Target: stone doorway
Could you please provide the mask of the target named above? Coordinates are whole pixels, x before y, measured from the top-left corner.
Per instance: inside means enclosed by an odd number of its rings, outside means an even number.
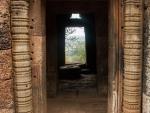
[[[16,78],[14,84],[18,84],[14,87],[19,88],[26,88],[28,91],[33,92],[33,96],[30,95],[31,100],[27,103],[23,102],[21,105],[18,101],[20,94],[15,88],[15,93],[18,94],[15,98],[17,108],[17,112],[19,111],[24,112],[27,107],[30,111],[34,110],[35,113],[46,113],[47,108],[46,99],[47,99],[46,94],[46,48],[45,43],[46,45],[45,18],[45,1],[33,1],[27,2],[26,0],[18,1],[12,0],[12,14],[11,18],[12,22],[12,38],[13,46],[12,50],[13,54],[13,61],[14,67],[12,68],[16,71],[14,75],[15,77],[19,77],[18,75],[22,76],[29,79],[28,84],[22,84],[22,79]],[[108,19],[109,25],[109,42],[109,55],[108,76],[109,74],[108,83],[108,99],[109,103],[108,106],[108,113],[120,113],[122,110],[122,98],[124,103],[123,106],[123,111],[125,112],[132,111],[135,106],[133,103],[136,101],[136,108],[137,112],[140,112],[141,100],[136,98],[135,97],[131,102],[129,96],[131,93],[134,98],[136,93],[140,99],[141,95],[140,90],[133,92],[125,89],[124,90],[125,93],[122,93],[122,87],[123,79],[122,68],[127,71],[131,69],[128,67],[134,67],[136,73],[131,73],[134,75],[138,74],[137,78],[130,78],[130,73],[124,73],[125,81],[127,88],[133,88],[131,82],[134,82],[133,86],[136,86],[139,90],[141,87],[141,68],[142,70],[141,63],[141,54],[142,50],[141,41],[142,40],[141,36],[142,32],[141,28],[141,17],[142,13],[141,8],[141,1],[136,2],[137,6],[136,8],[132,1],[124,2],[125,6],[125,13],[124,18],[126,18],[125,24],[122,28],[122,21],[123,15],[121,6],[122,2],[118,0],[109,1],[109,21]],[[137,19],[137,23],[138,27],[133,26],[134,30],[130,35],[128,34],[130,29],[130,23],[134,25],[131,19],[128,23],[128,16],[132,18],[132,14],[138,15]],[[138,56],[136,64],[133,59],[129,59],[127,59],[133,55],[130,54],[125,54],[126,60],[124,60],[125,67],[122,67],[122,53],[124,47],[127,53],[134,52],[133,56]],[[20,68],[23,69],[27,69],[21,66],[26,66],[30,70],[32,66],[32,72],[27,70],[20,72]],[[125,46],[122,46],[123,40],[122,41],[123,35],[126,42],[127,41]],[[130,7],[136,11],[132,13],[128,8],[128,6],[130,10]],[[131,37],[133,36],[137,37],[132,40],[127,36]],[[17,55],[24,55],[27,57],[17,57]],[[125,31],[125,36],[122,32],[123,28]],[[136,30],[140,30],[140,34],[137,33]],[[32,37],[29,44],[29,36]],[[30,36],[29,34],[28,27],[30,28]],[[30,62],[30,57],[32,57],[32,62]],[[128,64],[128,60],[130,60],[131,64]],[[31,43],[31,49],[28,48]],[[29,50],[31,50],[31,54],[29,54]],[[122,94],[126,95],[123,98]],[[32,99],[33,101],[33,108],[32,105]],[[29,3],[31,8],[29,9]],[[28,19],[30,20],[30,25],[28,20]],[[134,42],[135,46],[132,46]],[[24,49],[20,49],[21,46]],[[30,81],[32,76],[32,82]],[[23,19],[20,17],[25,17]],[[30,14],[29,15],[29,10],[30,10]],[[22,6],[24,7],[22,10]],[[137,49],[136,47],[140,47]]]
[[[48,111],[51,112],[71,112],[69,113],[76,112],[98,112],[107,113],[107,87],[108,81],[107,83],[108,75],[107,62],[108,58],[107,54],[108,48],[107,39],[108,39],[107,35],[108,31],[107,26],[108,21],[107,18],[107,2],[86,2],[87,4],[86,6],[84,2],[77,1],[73,2],[69,1],[71,2],[64,1],[61,7],[62,2],[52,2],[48,1],[47,3],[47,62],[47,84],[48,100]],[[64,56],[65,58],[64,51],[64,34],[65,26],[72,26],[70,25],[77,26],[85,26],[86,36],[87,46],[86,44],[87,56],[87,64],[78,64],[80,65],[72,64],[71,66],[65,65]],[[70,20],[71,13],[80,12],[82,20]],[[76,69],[72,69],[60,70],[59,68],[68,67],[77,67]],[[67,76],[70,72],[73,80],[66,80],[68,76]],[[66,77],[66,79],[59,79],[59,84],[58,81],[59,76],[61,78]],[[83,68],[89,71],[82,72]],[[97,58],[94,54],[94,50],[97,54]],[[100,27],[103,26],[103,29],[99,30]],[[75,71],[72,73],[68,70]],[[105,11],[102,12],[102,9],[105,9]],[[102,55],[102,50],[105,50]],[[96,67],[96,60],[98,65]],[[56,47],[58,49],[52,49]],[[49,59],[48,58],[52,58],[54,60]],[[93,72],[97,70],[97,73]],[[93,46],[97,46],[96,48]],[[64,74],[61,73],[66,73]],[[99,97],[98,95],[99,92]]]
[[[31,37],[30,42],[32,62],[31,61],[32,73],[32,85],[33,99],[32,97],[33,103],[33,107],[30,106],[31,110],[32,108],[35,113],[46,113],[47,111],[47,105],[46,86],[46,37],[46,30],[45,24],[46,26],[45,20],[46,14],[45,16],[46,1],[42,1],[38,0],[39,1],[30,1],[30,3],[26,2],[25,3],[25,7],[29,5],[30,4],[29,10],[27,7],[27,13],[29,13],[28,17],[30,21],[30,26],[29,24],[30,31],[30,35],[27,35]],[[120,112],[120,107],[119,106],[114,108],[118,103],[120,98],[122,98],[117,95],[122,92],[118,88],[118,80],[118,76],[121,74],[115,75],[115,74],[119,67],[113,66],[110,65],[109,70],[109,85],[110,83],[109,90],[109,96],[108,101],[109,99],[108,112],[110,113],[115,111],[113,110]],[[119,55],[119,51],[118,51],[119,45],[115,46],[117,40],[119,40],[119,34],[120,32],[118,30],[120,25],[118,19],[114,19],[114,20],[109,22],[110,28],[110,41],[111,43],[109,45],[111,50],[110,55],[111,59],[110,60],[114,62],[114,64],[118,65],[119,58],[117,56]],[[112,5],[110,7],[109,5],[110,11],[108,11],[108,6],[106,6],[107,11],[111,14],[108,15],[116,15],[119,19],[119,14],[118,10],[120,5],[119,5],[117,0],[115,2],[115,0],[109,3]],[[108,1],[102,1],[102,4],[108,3]],[[29,43],[27,41],[27,47],[29,47]],[[52,68],[51,72],[54,72],[54,68]],[[118,53],[116,56],[116,52],[118,52]],[[83,3],[85,2],[81,3],[84,4],[87,2]],[[89,1],[89,5],[90,7],[90,3]],[[87,10],[86,8],[83,10]],[[115,16],[111,16],[113,17],[115,18]],[[22,5],[22,3],[19,4]],[[104,14],[107,15],[107,13]],[[98,70],[101,71],[103,70]]]

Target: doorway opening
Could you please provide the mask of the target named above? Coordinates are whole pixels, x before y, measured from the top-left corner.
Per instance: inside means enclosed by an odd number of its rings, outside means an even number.
[[[47,4],[47,9],[46,16],[47,24],[46,28],[47,36],[46,42],[47,60],[47,87],[48,107],[48,111],[54,113],[63,113],[67,112],[72,113],[76,112],[80,113],[84,112],[93,113],[107,113],[107,99],[108,71],[107,67],[108,63],[108,36],[107,27],[108,23],[107,18],[108,18],[107,13],[107,2],[91,2],[86,2],[86,6],[84,2],[63,2],[63,7],[61,2],[52,2],[48,1]]]
[[[97,94],[96,77],[96,41],[94,25],[94,18],[93,14],[82,14],[78,13],[74,14],[73,13],[69,13],[67,14],[62,14],[57,16],[57,22],[58,39],[57,37],[58,45],[58,55],[59,53],[58,62],[58,93],[56,94],[63,95],[67,95],[71,93],[71,95],[74,95],[78,97],[78,95],[84,91],[82,90],[88,91],[87,89],[95,90],[93,91],[95,95]],[[85,94],[91,94],[89,93],[91,92],[87,93]],[[92,56],[90,55],[92,52]]]
[[[85,31],[84,27],[66,27],[65,30],[65,64],[86,64],[86,47],[85,43],[86,45],[85,40]]]

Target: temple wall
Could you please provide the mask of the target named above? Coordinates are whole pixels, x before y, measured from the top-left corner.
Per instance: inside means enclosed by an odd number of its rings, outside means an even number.
[[[143,113],[150,113],[150,2],[149,0],[145,0],[145,8],[144,23],[144,33],[145,31],[144,36],[144,61],[143,68],[144,66],[143,71],[143,111],[142,109]]]
[[[125,53],[124,60],[124,86],[123,109],[124,113],[133,112],[140,113],[141,109],[141,81],[142,65],[141,67],[142,61],[142,31],[141,27],[142,23],[141,16],[142,16],[141,9],[141,0],[137,0],[138,2],[133,4],[133,3],[128,4],[126,1],[124,5],[126,9],[125,16],[125,26],[124,28],[125,32],[124,48],[125,46],[124,53]],[[29,4],[31,4],[30,9],[30,44],[31,49],[32,63],[31,68],[32,66],[33,99],[33,103],[34,113],[46,113],[46,86],[45,82],[46,74],[45,57],[46,53],[45,42],[45,22],[43,17],[45,17],[44,12],[44,3],[39,0],[34,0]],[[12,48],[11,43],[10,22],[10,11],[9,13],[10,5],[10,0],[0,0],[0,113],[14,113],[14,97],[12,69]],[[145,43],[144,48],[145,46],[144,54],[143,89],[143,113],[150,113],[150,77],[149,79],[150,73],[150,68],[149,63],[150,57],[150,35],[149,37],[150,29],[150,5],[149,0],[145,0],[146,7],[145,10]],[[117,99],[115,91],[118,89],[114,89],[119,84],[112,82],[111,86],[112,90],[110,92],[114,90],[114,94],[109,95],[113,97],[112,103],[109,104],[115,109]],[[112,79],[116,81],[115,69],[109,72],[114,74],[110,80]],[[114,51],[116,45],[110,45]],[[138,23],[136,23],[131,19],[136,19]],[[128,16],[130,16],[131,21],[128,21]],[[112,59],[116,56],[112,55]],[[132,104],[136,102],[136,105]],[[130,0],[124,0],[127,1],[132,1]],[[134,11],[128,10],[133,9]],[[115,110],[112,112],[116,113]],[[133,25],[131,29],[131,24]],[[113,88],[112,84],[115,86]],[[109,40],[113,42],[115,41]],[[101,54],[98,55],[101,56]],[[116,43],[111,43],[114,44]]]
[[[14,109],[13,92],[13,84],[12,67],[12,59],[11,46],[11,42],[10,25],[10,14],[9,10],[10,6],[10,0],[0,0],[0,113],[14,113]]]

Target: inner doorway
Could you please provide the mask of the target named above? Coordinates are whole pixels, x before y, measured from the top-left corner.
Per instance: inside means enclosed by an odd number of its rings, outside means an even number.
[[[77,13],[77,14],[73,13],[71,14],[67,14],[59,15],[57,20],[58,28],[57,26],[58,35],[58,39],[57,37],[58,43],[58,76],[59,80],[58,87],[60,94],[65,93],[71,93],[77,96],[78,95],[84,90],[88,88],[94,90],[92,94],[97,94],[96,77],[96,42],[94,22],[94,16],[90,14],[83,14]],[[81,18],[72,18],[73,16],[78,14],[80,16],[77,16]],[[85,93],[88,94],[90,93]]]
[[[108,63],[107,64],[108,56],[108,31],[107,27],[108,23],[107,18],[108,18],[107,9],[107,2],[85,2],[69,2],[63,2],[63,7],[61,2],[47,2],[47,36],[46,43],[47,49],[47,86],[48,108],[48,112],[59,113],[68,112],[72,113],[76,112],[83,113],[81,112],[94,113],[99,113],[101,110],[101,113],[107,113],[107,91],[108,71],[107,67]],[[85,46],[86,60],[82,63],[77,62],[66,64],[65,60],[65,27],[84,27],[85,31]],[[79,12],[84,15],[92,14],[94,16],[88,16],[92,18],[94,17],[92,27],[87,24],[85,28],[84,23],[88,23],[86,19],[80,22],[75,21],[75,23],[70,23],[70,17],[73,12]],[[80,88],[85,84],[89,86],[87,78],[85,79],[80,79],[83,77],[92,74],[96,77],[90,76],[90,80],[94,79],[91,83],[92,83],[92,88],[91,86],[83,89]],[[81,83],[79,87],[74,86],[77,82]],[[74,75],[68,80],[68,75]],[[84,74],[81,78],[81,72]],[[66,17],[69,20],[65,21]],[[90,43],[95,41],[95,43],[93,44]],[[72,68],[74,66],[77,68]],[[58,17],[58,15],[62,15]]]

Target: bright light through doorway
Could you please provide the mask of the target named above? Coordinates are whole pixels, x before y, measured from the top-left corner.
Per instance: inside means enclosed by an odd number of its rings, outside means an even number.
[[[84,64],[86,63],[86,50],[85,45],[86,47],[85,42],[85,31],[84,27],[66,27],[65,30],[65,64],[73,64],[77,63]]]
[[[81,19],[81,17],[79,13],[72,13],[71,17],[69,18],[72,19]]]

